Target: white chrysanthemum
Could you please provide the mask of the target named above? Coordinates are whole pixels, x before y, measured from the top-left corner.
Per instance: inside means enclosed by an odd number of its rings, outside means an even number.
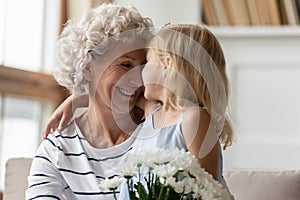
[[[187,171],[193,171],[197,169],[199,169],[199,163],[197,161],[190,152],[180,152],[180,151],[178,152],[182,155],[176,157],[179,157],[175,160],[174,160],[173,164],[179,168],[180,169]]]
[[[157,166],[163,165],[169,163],[173,161],[178,157],[178,152],[174,154],[174,152],[169,150],[153,148],[154,149],[149,149],[143,150],[133,159],[130,161],[138,165],[142,165],[151,169],[153,169]],[[176,158],[175,157],[176,154]]]
[[[138,167],[135,163],[129,162],[131,163],[127,163],[123,165],[121,169],[118,170],[118,174],[126,178],[126,179],[129,178],[134,177],[132,176],[137,176],[138,174]]]
[[[166,178],[174,176],[178,171],[178,169],[174,166],[170,164],[166,164],[168,165],[158,166],[154,169],[154,172],[160,177],[166,177]]]
[[[189,152],[183,150],[175,149],[147,149],[149,150],[144,150],[130,162],[128,162],[128,168],[132,167],[132,170],[126,170],[131,171],[130,175],[135,176],[145,175],[148,177],[149,173],[156,175],[159,179],[162,185],[171,187],[176,193],[188,195],[189,194],[193,194],[193,198],[197,199],[201,197],[202,200],[230,200],[230,196],[227,190],[208,173],[202,168],[200,166],[197,159]],[[146,180],[147,184],[151,183]]]
[[[175,192],[180,194],[184,192],[184,185],[182,181],[175,181],[177,180],[173,177],[168,177],[166,180],[166,185],[168,185],[172,187],[173,188]]]
[[[169,163],[171,160],[172,162],[172,156],[171,156],[169,151],[168,150],[164,151],[161,149],[156,149],[146,157],[150,160],[148,161],[150,161],[155,164],[158,165]]]
[[[123,180],[121,177],[118,177],[116,176],[112,178],[111,179],[107,178],[104,180],[100,182],[99,186],[105,189],[110,190],[114,190],[118,188],[121,184]]]
[[[196,180],[195,178],[192,178],[188,176],[189,177],[184,178],[182,181],[184,185],[184,194],[188,194],[192,192],[193,191],[193,187],[196,183],[197,185]]]
[[[198,198],[201,196],[202,199],[204,200],[208,199],[207,200],[213,199],[216,200],[220,199],[221,200],[230,200],[230,196],[227,190],[218,182],[214,180],[212,176],[208,173],[204,171],[203,175],[202,173],[201,176],[202,177],[197,177],[197,184],[194,185],[192,191],[193,189],[193,196],[194,198]]]

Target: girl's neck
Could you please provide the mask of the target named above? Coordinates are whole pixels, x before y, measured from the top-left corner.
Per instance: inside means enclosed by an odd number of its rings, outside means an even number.
[[[165,100],[167,101],[163,101],[159,104],[161,104],[161,108],[159,108],[165,112],[170,112],[174,113],[175,112],[177,113],[182,111],[182,108],[178,106],[176,106],[169,101]]]
[[[175,108],[174,106],[170,105],[166,105],[162,104],[160,109],[156,112],[153,114],[153,118],[154,122],[153,121],[154,128],[162,128],[168,126],[174,125],[175,124],[179,121],[182,111],[180,108]]]
[[[161,107],[160,110],[162,110],[164,112],[172,112],[178,110],[171,105],[167,103],[161,103]]]

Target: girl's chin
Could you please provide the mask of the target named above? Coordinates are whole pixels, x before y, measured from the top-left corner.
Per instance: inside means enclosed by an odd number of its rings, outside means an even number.
[[[158,97],[157,99],[153,93],[145,92],[144,97],[148,100],[150,101],[154,100],[158,100]]]

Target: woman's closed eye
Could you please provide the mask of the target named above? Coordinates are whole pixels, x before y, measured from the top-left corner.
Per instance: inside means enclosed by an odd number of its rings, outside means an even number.
[[[128,63],[123,63],[120,65],[127,68],[131,68],[132,66],[132,64]]]

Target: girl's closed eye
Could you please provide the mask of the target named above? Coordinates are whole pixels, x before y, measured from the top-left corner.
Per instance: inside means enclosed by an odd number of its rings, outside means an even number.
[[[146,59],[140,64],[143,65],[147,64],[148,61]]]
[[[145,60],[141,63],[140,68],[142,71],[147,63],[147,60]]]

